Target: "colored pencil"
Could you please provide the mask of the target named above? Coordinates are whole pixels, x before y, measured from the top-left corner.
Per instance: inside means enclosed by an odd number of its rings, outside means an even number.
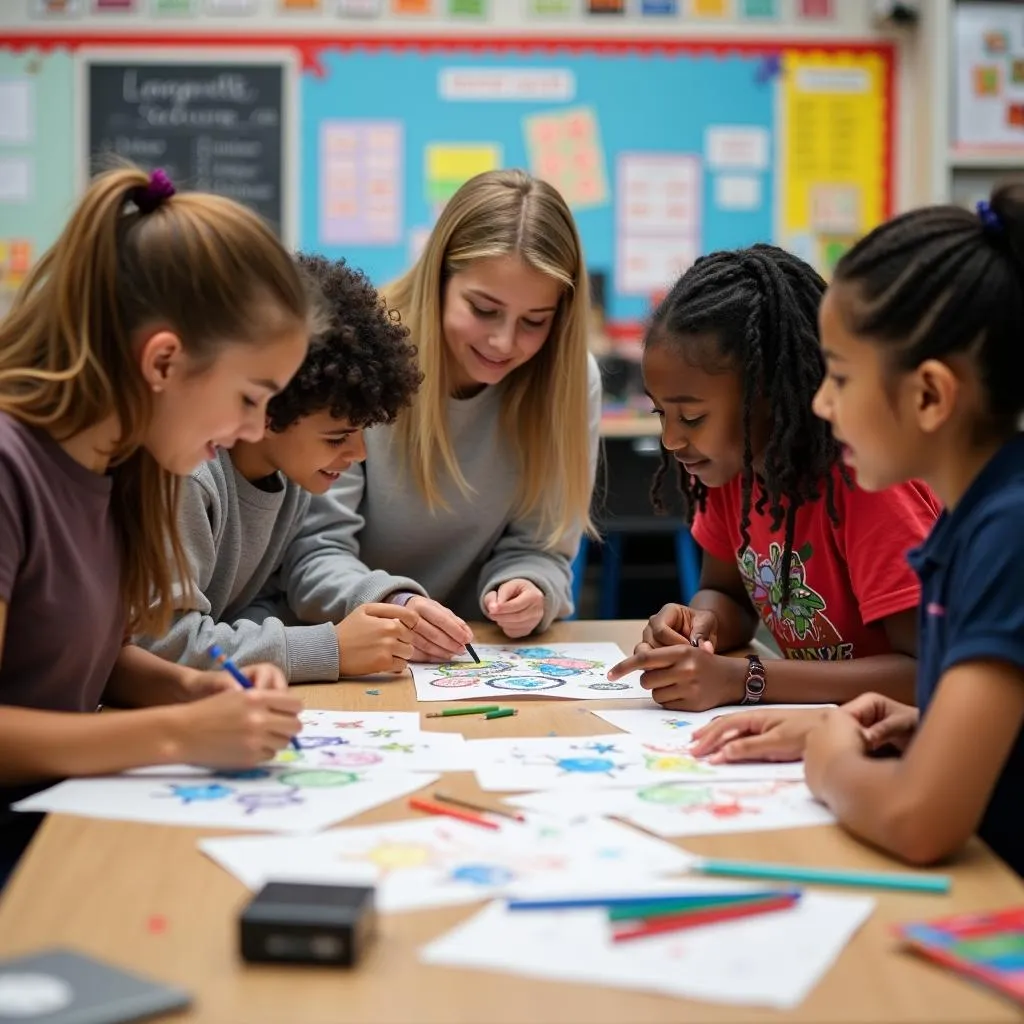
[[[218,645],[214,644],[207,649],[208,654],[215,664],[227,672],[245,689],[252,689],[252,683],[239,669],[235,663],[226,655]],[[296,738],[292,737],[289,744],[296,750],[301,750],[300,746]]]
[[[477,664],[481,663],[481,659],[479,657],[471,644],[467,643],[465,646],[467,651],[473,659]]]
[[[412,798],[409,802],[410,807],[425,813],[451,817],[472,824],[496,830],[500,827],[497,823],[489,820],[479,815],[459,810],[453,807],[447,807],[417,798]]]
[[[795,905],[799,897],[789,895],[740,904],[722,906],[695,911],[691,913],[642,922],[630,927],[619,928],[612,933],[613,942],[619,942],[748,917],[790,908]]]
[[[610,922],[625,921],[671,916],[711,907],[718,907],[748,903],[752,901],[783,896],[800,896],[800,890],[753,890],[743,893],[724,894],[700,896],[659,903],[640,901],[629,904],[608,907],[608,918]]]
[[[647,907],[684,904],[689,905],[712,899],[720,903],[733,899],[759,896],[778,895],[776,890],[753,890],[741,893],[734,890],[723,893],[700,892],[696,893],[680,893],[648,896],[642,894],[626,895],[537,898],[514,898],[507,901],[507,909],[528,911],[537,910],[574,909],[624,907],[635,907],[639,905]],[[784,891],[789,896],[791,891]]]
[[[488,712],[483,717],[488,720],[514,716],[519,713],[516,709],[506,708]]]
[[[705,874],[724,877],[768,879],[809,884],[819,884],[904,891],[947,893],[951,887],[950,876],[903,872],[874,872],[840,869],[823,869],[803,866],[714,859],[706,859],[695,864],[693,870]]]
[[[425,717],[429,718],[450,717],[456,716],[482,714],[500,710],[499,705],[491,705],[487,706],[476,706],[452,708],[437,712],[428,713]]]
[[[501,808],[486,806],[435,791],[433,795],[435,800],[466,808],[470,810],[497,815],[521,822],[525,822],[527,818],[521,813]]]

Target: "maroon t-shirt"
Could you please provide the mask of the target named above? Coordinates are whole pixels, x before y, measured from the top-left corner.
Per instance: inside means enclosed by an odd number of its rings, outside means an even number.
[[[80,465],[45,432],[27,426],[0,411],[0,601],[7,603],[7,619],[0,660],[0,705],[73,712],[95,712],[122,644],[126,622],[119,591],[119,550],[110,508],[111,480]]]

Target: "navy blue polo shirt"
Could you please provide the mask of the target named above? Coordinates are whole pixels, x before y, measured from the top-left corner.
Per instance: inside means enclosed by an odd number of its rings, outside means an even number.
[[[926,542],[910,554],[910,561],[922,581],[916,701],[924,716],[943,674],[958,664],[979,659],[994,659],[1009,663],[1024,672],[1024,434],[1019,434],[1000,449],[977,476],[952,512],[943,512]],[[1024,729],[1020,730],[991,797],[979,829],[980,836],[1021,876],[1024,871]]]

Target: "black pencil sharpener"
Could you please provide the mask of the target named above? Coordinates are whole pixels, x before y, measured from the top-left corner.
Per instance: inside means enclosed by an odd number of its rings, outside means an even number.
[[[242,959],[251,963],[287,963],[350,967],[358,963],[366,947],[376,932],[377,922],[374,887],[268,882],[243,910],[240,919],[240,942]]]

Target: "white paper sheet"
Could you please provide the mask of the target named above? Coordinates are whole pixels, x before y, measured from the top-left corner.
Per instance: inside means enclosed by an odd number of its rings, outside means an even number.
[[[0,145],[11,145],[18,146],[32,144],[34,137],[33,102],[34,83],[32,79],[26,76],[2,76],[0,80]]]
[[[701,727],[722,716],[742,712],[749,712],[752,708],[741,706],[726,706],[701,712],[673,712],[652,705],[650,709],[630,710],[594,710],[593,714],[619,729],[630,734],[678,741],[679,737]],[[773,710],[799,710],[832,707],[836,705],[784,704],[766,706]]]
[[[581,699],[644,699],[654,706],[649,693],[640,686],[638,673],[633,673],[619,681],[611,682],[605,677],[608,670],[627,656],[615,643],[567,643],[538,646],[484,645],[474,647],[483,662],[477,665],[468,655],[448,664],[414,664],[410,665],[419,701],[485,700],[492,703],[529,695]]]
[[[372,778],[357,770],[273,766],[241,772],[206,772],[186,766],[172,766],[111,777],[65,781],[13,805],[15,810],[65,813],[95,818],[202,827],[222,827],[257,831],[309,833],[414,792],[436,781],[437,776],[413,773]]]
[[[689,736],[671,742],[657,742],[623,734],[592,736],[470,740],[467,744],[480,788],[489,791],[565,790],[651,786],[671,780],[705,783],[714,781],[803,779],[803,763],[786,764],[760,763],[717,765],[695,759],[689,753]]]
[[[705,159],[707,166],[713,169],[731,169],[764,170],[769,166],[770,142],[768,130],[758,126],[731,126],[721,125],[707,127],[705,134]]]
[[[716,205],[720,210],[735,211],[748,211],[760,209],[762,202],[762,190],[760,178],[752,175],[717,175],[714,182],[714,196]]]
[[[509,911],[503,901],[494,901],[469,920],[421,949],[421,959],[429,964],[477,968],[548,979],[643,990],[708,1001],[791,1009],[802,1002],[874,909],[874,900],[861,896],[844,896],[806,891],[797,907],[767,915],[622,943],[612,943],[605,912],[601,909],[561,911]],[[624,895],[660,892],[734,891],[737,887],[686,879],[670,885],[645,881],[613,890]]]
[[[612,815],[623,818],[648,831],[667,838],[707,834],[736,833],[816,826],[834,823],[835,817],[812,796],[805,783],[777,780],[763,782],[695,783],[687,781],[676,781],[635,789],[612,789],[574,792],[570,801],[558,790],[509,797],[508,802],[528,810],[567,820],[594,815]]]
[[[418,713],[366,713],[323,711],[304,711],[302,715],[304,725],[298,740],[301,749],[284,748],[274,760],[274,765],[353,769],[375,778],[390,774],[418,771],[441,772],[471,770],[463,734],[421,731]]]
[[[30,202],[32,190],[32,161],[30,157],[12,156],[0,157],[0,202],[22,204]]]
[[[686,869],[694,858],[678,848],[613,822],[596,820],[582,827],[544,821],[524,823],[503,822],[499,832],[443,818],[424,818],[385,825],[340,829],[301,839],[275,838],[237,838],[202,840],[199,845],[204,852],[254,891],[270,879],[324,883],[377,885],[377,908],[388,913],[478,901],[540,879],[563,885],[573,878],[632,878],[676,873]]]

